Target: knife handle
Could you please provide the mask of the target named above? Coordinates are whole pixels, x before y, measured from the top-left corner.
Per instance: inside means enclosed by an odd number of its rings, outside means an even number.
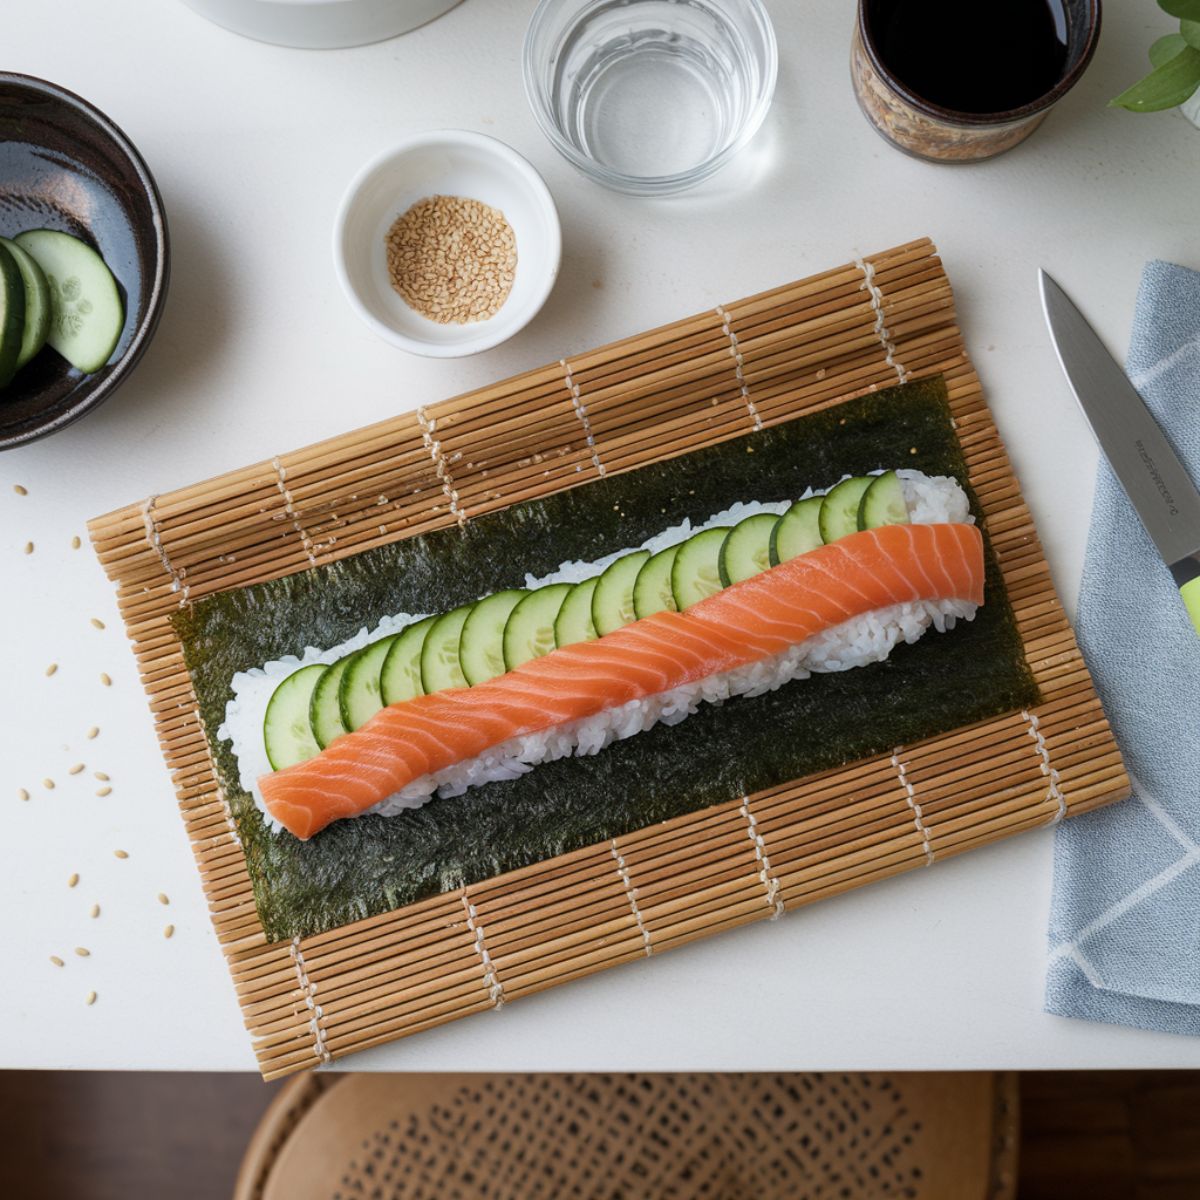
[[[1200,636],[1200,552],[1173,565],[1171,569],[1185,606],[1196,632]]]
[[[1181,586],[1180,592],[1196,632],[1200,635],[1200,576]]]

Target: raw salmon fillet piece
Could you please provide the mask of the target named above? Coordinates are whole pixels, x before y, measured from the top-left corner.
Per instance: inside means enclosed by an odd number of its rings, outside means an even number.
[[[907,601],[956,600],[983,603],[984,567],[982,535],[974,524],[889,525],[854,533],[715,593],[685,611],[655,613],[593,641],[567,645],[475,687],[445,690],[384,708],[357,730],[338,738],[314,758],[260,778],[259,787],[269,813],[299,839],[306,840],[335,820],[360,814],[417,779],[475,757],[509,739],[539,732],[776,655],[820,632],[869,612]]]

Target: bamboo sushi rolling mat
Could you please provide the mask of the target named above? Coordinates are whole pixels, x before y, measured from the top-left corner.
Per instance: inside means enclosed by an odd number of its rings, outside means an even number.
[[[931,241],[923,239],[298,451],[91,520],[90,535],[119,600],[209,902],[263,1076],[269,1079],[318,1065],[603,969],[760,919],[1127,797],[1129,781],[1049,574],[1039,541],[957,327],[951,286]],[[895,383],[942,373],[957,429],[1042,701],[1036,706],[689,815],[312,937],[269,943],[259,921],[243,854],[217,782],[170,613],[199,597],[304,570],[385,543],[745,434]]]

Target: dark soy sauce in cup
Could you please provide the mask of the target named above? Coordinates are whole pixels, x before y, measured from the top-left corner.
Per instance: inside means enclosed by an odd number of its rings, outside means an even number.
[[[896,79],[917,97],[943,108],[963,113],[990,114],[1021,108],[1051,91],[1064,75],[1067,55],[1067,18],[1064,0],[1004,0],[994,4],[976,0],[873,0],[871,16],[879,55]]]

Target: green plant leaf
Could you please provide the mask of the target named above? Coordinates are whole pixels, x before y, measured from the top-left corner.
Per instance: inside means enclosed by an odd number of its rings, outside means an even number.
[[[1181,33],[1172,33],[1160,38],[1151,45],[1149,52],[1149,57],[1153,67],[1159,68],[1182,51],[1188,45]]]
[[[1196,21],[1200,21],[1200,0],[1158,0],[1159,7],[1169,14],[1178,18]]]
[[[1111,107],[1122,107],[1134,112],[1148,112],[1165,110],[1183,104],[1200,86],[1200,51],[1189,45],[1143,79],[1109,102]]]
[[[1194,48],[1200,49],[1200,20],[1185,20],[1181,20],[1181,38],[1190,46]]]

